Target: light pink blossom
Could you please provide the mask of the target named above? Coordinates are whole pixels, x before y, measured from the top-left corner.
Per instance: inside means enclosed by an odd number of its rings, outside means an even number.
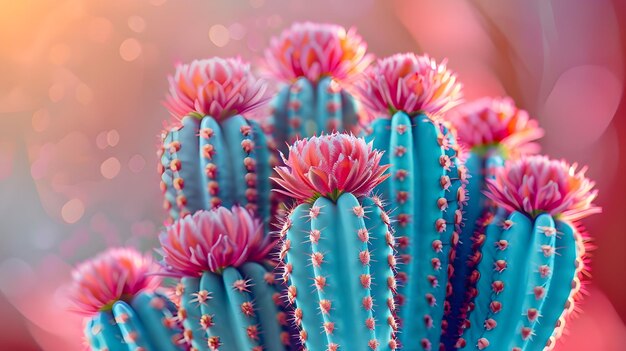
[[[177,276],[198,276],[206,271],[220,273],[225,267],[237,267],[247,262],[254,261],[260,262],[268,259],[268,255],[275,243],[271,236],[264,235],[262,222],[251,215],[245,208],[234,206],[232,210],[222,207],[210,210],[201,210],[192,215],[188,215],[176,221],[161,234],[159,239],[162,247],[163,259],[168,273]]]
[[[560,219],[568,221],[577,221],[589,215],[601,212],[601,209],[592,203],[597,196],[597,190],[593,189],[595,184],[585,176],[586,167],[577,171],[577,164],[571,165],[563,160],[552,160],[544,156],[527,156],[517,160],[508,162],[504,167],[496,171],[496,178],[488,180],[486,195],[500,206],[510,211],[519,211],[534,217],[542,213],[548,213]]]
[[[433,117],[443,113],[461,102],[462,94],[462,85],[457,80],[456,74],[446,68],[446,61],[438,63],[427,55],[418,55],[411,53],[397,54],[377,61],[375,65],[367,69],[356,85],[357,94],[362,102],[372,115],[390,116],[397,111],[402,111],[412,115],[422,112],[426,113]]]
[[[283,188],[277,191],[293,198],[301,202],[313,201],[320,196],[327,197],[335,201],[342,193],[351,193],[357,197],[369,195],[373,188],[385,180],[389,175],[383,175],[390,166],[379,164],[383,153],[373,149],[371,143],[366,143],[364,139],[346,134],[335,133],[296,141],[289,149],[289,154],[287,158],[283,155],[284,167],[275,167],[278,177],[272,179]]]
[[[537,121],[530,118],[527,112],[516,107],[513,100],[509,97],[501,98],[494,98],[486,97],[459,106],[448,113],[446,117],[456,128],[460,143],[469,148],[488,146],[503,146],[506,152],[514,156],[536,154],[541,149],[535,141],[543,136],[544,132],[538,125]]]
[[[349,81],[364,70],[372,60],[371,55],[366,54],[367,45],[354,29],[347,30],[339,25],[304,22],[294,24],[288,29],[282,32],[280,36],[272,39],[269,47],[265,52],[265,60],[264,65],[269,74],[276,80],[292,82],[300,77],[304,77],[316,83],[322,76],[328,76],[340,81]]]
[[[180,119],[188,115],[197,115],[201,117],[208,115],[218,120],[222,120],[231,116],[250,112],[262,106],[270,97],[267,93],[267,86],[265,82],[256,78],[251,72],[250,65],[239,58],[223,58],[216,57],[208,59],[195,60],[188,64],[177,64],[175,75],[169,77],[169,92],[164,103],[174,117]]]
[[[92,315],[100,311],[109,310],[115,302],[120,300],[128,301],[138,293],[144,291],[155,291],[161,283],[161,278],[154,275],[161,267],[148,255],[143,255],[131,248],[112,248],[78,265],[72,272],[73,282],[70,288],[69,293],[72,306],[71,309],[83,315]]]

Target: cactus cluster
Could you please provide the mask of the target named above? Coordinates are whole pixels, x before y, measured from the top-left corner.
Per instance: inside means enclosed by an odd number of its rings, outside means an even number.
[[[134,350],[279,351],[492,350],[537,351],[553,349],[578,299],[587,264],[588,238],[580,220],[596,212],[594,184],[576,166],[534,154],[540,150],[536,142],[543,134],[537,123],[508,98],[488,98],[462,104],[462,86],[453,71],[426,55],[398,54],[373,62],[361,37],[354,30],[328,24],[299,23],[272,40],[261,67],[278,89],[272,96],[265,81],[254,76],[249,65],[239,59],[211,58],[177,66],[165,104],[174,118],[160,140],[158,168],[169,218],[159,237],[161,261],[158,266],[149,258],[129,249],[112,250],[77,267],[71,296],[75,309],[86,316],[85,339],[92,350]],[[162,276],[177,282],[171,302],[160,289]]]

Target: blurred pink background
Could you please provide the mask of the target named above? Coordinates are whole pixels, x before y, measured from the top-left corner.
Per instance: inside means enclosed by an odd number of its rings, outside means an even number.
[[[99,1],[25,0],[0,3],[0,173],[0,348],[7,350],[80,350],[80,319],[64,311],[63,284],[69,280],[70,265],[109,246],[131,245],[150,250],[164,218],[156,168],[155,148],[162,123],[168,116],[161,104],[174,63],[203,57],[239,55],[251,61],[260,54],[270,38],[298,19],[329,22],[356,27],[369,44],[370,51],[380,57],[403,51],[427,52],[438,59],[446,58],[465,84],[466,98],[508,94],[540,121],[547,133],[542,143],[546,153],[590,166],[588,175],[597,181],[604,213],[585,222],[596,239],[590,295],[580,308],[584,313],[572,323],[558,350],[624,350],[626,343],[626,278],[626,237],[623,222],[626,211],[626,183],[618,177],[626,173],[626,103],[624,87],[626,44],[626,2],[617,0],[448,1],[303,0],[177,1],[169,0]]]

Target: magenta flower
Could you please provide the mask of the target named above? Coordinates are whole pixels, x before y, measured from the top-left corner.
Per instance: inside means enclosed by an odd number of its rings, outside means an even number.
[[[260,262],[266,260],[269,253],[275,244],[275,239],[264,235],[262,222],[255,218],[244,208],[234,206],[232,210],[222,207],[207,211],[201,210],[192,215],[188,215],[176,221],[161,234],[159,239],[162,247],[163,260],[167,270],[170,274],[177,276],[199,276],[205,271],[220,273],[225,267],[237,267],[252,261]]]
[[[72,305],[72,310],[84,315],[92,315],[100,311],[110,310],[116,301],[128,301],[140,292],[145,291],[155,291],[160,285],[162,279],[154,275],[161,267],[148,255],[143,255],[131,248],[114,248],[106,251],[89,260],[78,265],[72,273],[73,281],[69,293]]]
[[[368,108],[373,115],[391,115],[397,111],[403,111],[410,115],[414,115],[421,112],[434,116],[445,112],[461,102],[462,95],[461,90],[462,84],[457,81],[456,74],[446,68],[446,60],[439,64],[427,55],[420,56],[410,53],[398,54],[380,60],[366,71],[356,86],[357,93],[360,97],[360,101]]]
[[[373,149],[371,143],[366,143],[364,139],[346,134],[335,133],[296,141],[289,149],[288,159],[283,156],[284,166],[275,168],[278,178],[271,178],[284,189],[275,190],[301,202],[311,202],[321,196],[329,198],[336,201],[341,194],[346,192],[358,197],[368,195],[374,187],[383,182],[390,174],[383,175],[390,166],[379,164],[383,153]]]
[[[489,179],[487,184],[488,190],[485,194],[500,206],[510,211],[519,211],[534,217],[542,213],[546,213],[566,221],[577,221],[589,215],[601,212],[601,209],[592,203],[597,196],[597,190],[593,189],[595,184],[585,177],[586,168],[576,171],[577,164],[571,165],[564,161],[552,160],[544,156],[527,156],[517,160],[508,162],[502,169],[497,170],[495,179]]]
[[[456,128],[460,143],[470,148],[478,148],[486,146],[502,146],[505,152],[514,155],[535,154],[541,149],[535,141],[543,136],[544,132],[538,125],[537,121],[530,118],[527,112],[516,107],[512,99],[508,97],[502,98],[492,98],[487,97],[462,105],[446,114],[446,119],[450,120]]]
[[[267,93],[267,86],[265,82],[256,78],[251,72],[250,65],[239,58],[223,58],[216,57],[209,59],[195,60],[188,64],[177,64],[175,76],[169,76],[169,92],[164,103],[174,117],[180,119],[188,115],[194,115],[198,117],[211,116],[219,121],[235,115],[253,111],[264,104],[270,97]]]
[[[293,24],[289,29],[282,32],[280,36],[271,40],[270,46],[265,53],[265,68],[274,79],[291,82],[301,77],[305,77],[313,82],[317,82],[321,77],[328,76],[340,81],[349,81],[364,70],[372,60],[371,55],[366,54],[367,45],[354,29],[347,30],[340,26],[332,24],[322,24],[306,22]]]

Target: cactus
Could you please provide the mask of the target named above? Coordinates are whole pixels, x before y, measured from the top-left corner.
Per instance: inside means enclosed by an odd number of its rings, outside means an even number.
[[[601,210],[592,204],[597,192],[593,189],[594,183],[585,178],[584,169],[580,171],[563,161],[555,161],[542,156],[528,156],[515,161],[508,162],[505,167],[496,171],[495,179],[488,180],[488,190],[486,194],[498,207],[501,213],[483,226],[481,258],[476,268],[476,296],[461,338],[456,342],[456,347],[462,350],[508,350],[525,351],[551,349],[565,324],[565,320],[573,308],[584,269],[585,241],[584,235],[580,230],[579,220]]]
[[[539,152],[539,145],[534,142],[543,135],[543,130],[538,127],[537,121],[530,119],[526,111],[518,109],[510,98],[484,98],[462,105],[446,114],[445,118],[457,128],[459,143],[467,152],[465,164],[471,177],[467,182],[468,203],[464,210],[465,222],[461,229],[453,267],[453,274],[450,280],[452,289],[455,293],[447,301],[450,309],[446,316],[447,329],[444,342],[448,348],[456,344],[466,318],[466,313],[475,293],[475,276],[470,275],[478,261],[477,250],[485,223],[493,221],[495,214],[487,198],[483,193],[486,189],[486,179],[493,178],[496,170],[502,167],[506,159],[516,159],[523,155],[533,154]]]
[[[241,205],[252,211],[263,220],[268,232],[270,217],[270,153],[265,136],[258,123],[244,117],[241,113],[250,113],[268,99],[265,85],[251,75],[249,66],[238,59],[225,59],[215,58],[178,66],[175,77],[170,77],[170,93],[165,103],[174,116],[181,120],[163,135],[160,156],[161,187],[165,197],[164,205],[173,220],[199,210],[226,206]]]
[[[394,241],[387,215],[378,199],[369,195],[372,189],[387,178],[383,174],[388,167],[380,164],[381,155],[362,139],[343,134],[331,134],[298,141],[291,147],[285,166],[276,169],[278,176],[275,180],[284,190],[278,190],[299,202],[286,219],[282,231],[283,243],[280,255],[283,262],[284,278],[288,283],[288,301],[296,305],[294,319],[300,330],[300,338],[304,348],[311,351],[334,350],[396,350],[393,291],[396,287],[394,275],[395,259],[392,247]]]
[[[180,278],[180,308],[178,314],[185,328],[185,336],[196,350],[226,351],[253,350],[279,351],[285,350],[289,342],[289,336],[285,328],[287,323],[285,314],[281,311],[279,294],[275,286],[274,274],[270,272],[264,262],[275,242],[263,234],[263,225],[258,219],[254,219],[246,209],[233,206],[232,211],[220,207],[209,211],[202,210],[178,220],[164,231],[160,237],[165,265],[169,274]]]
[[[173,304],[156,291],[161,279],[153,275],[158,271],[158,267],[149,256],[144,256],[131,249],[110,249],[91,260],[80,264],[73,272],[74,279],[71,294],[73,310],[86,316],[84,335],[89,348],[93,350],[128,351],[141,349],[148,351],[167,351],[184,350],[184,344]]]
[[[462,210],[466,200],[465,185],[467,173],[459,157],[459,150],[453,134],[436,116],[455,105],[460,96],[460,85],[455,82],[455,75],[447,71],[444,64],[439,65],[426,56],[404,54],[384,59],[366,73],[364,79],[358,86],[362,99],[374,115],[382,116],[373,121],[370,132],[366,139],[372,141],[375,148],[387,151],[383,162],[389,162],[391,179],[376,189],[388,203],[388,209],[393,211],[400,261],[398,277],[398,313],[403,331],[400,335],[400,344],[404,350],[430,350],[439,348],[446,295],[451,293],[448,286],[448,257],[454,258],[454,249],[463,215]]]
[[[286,152],[287,143],[291,143],[299,138],[317,135],[322,132],[345,131],[358,132],[358,107],[353,97],[346,89],[347,85],[371,62],[371,56],[366,54],[366,45],[356,31],[336,25],[305,22],[296,23],[277,38],[273,38],[270,46],[265,53],[265,67],[268,76],[277,81],[283,86],[272,102],[272,118],[267,121],[268,129],[272,132],[274,140],[281,152]]]

